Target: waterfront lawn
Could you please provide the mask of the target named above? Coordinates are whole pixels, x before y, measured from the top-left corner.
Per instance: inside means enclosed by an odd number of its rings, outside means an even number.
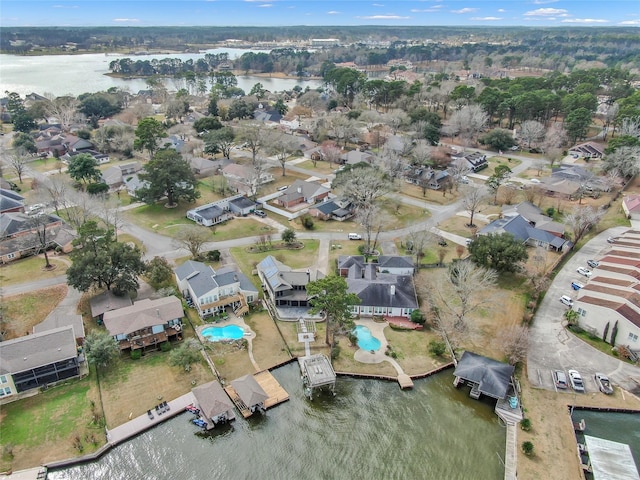
[[[63,300],[67,293],[68,287],[65,285],[57,285],[44,289],[11,296],[3,298],[3,328],[6,332],[4,338],[6,340],[20,337],[32,333],[33,326],[43,321],[59,303]]]
[[[72,457],[80,454],[80,449],[73,444],[82,445],[82,453],[90,453],[105,443],[104,431],[94,371],[90,376],[77,380],[71,380],[41,393],[3,406],[0,423],[0,433],[3,449],[0,465],[0,470],[5,471],[12,468],[16,470],[31,467],[55,460]]]
[[[384,329],[384,335],[396,356],[396,360],[407,375],[416,375],[425,373],[433,370],[448,362],[448,358],[436,359],[431,356],[428,350],[429,342],[433,340],[441,341],[441,337],[438,332],[427,330],[399,330],[388,327]]]
[[[267,369],[284,362],[291,358],[288,352],[284,341],[275,323],[271,318],[267,310],[263,310],[258,312],[254,312],[244,317],[245,323],[255,332],[256,336],[252,341],[253,354],[254,359],[261,369]]]
[[[45,262],[44,258],[40,256],[34,256],[23,258],[7,264],[0,266],[0,275],[4,286],[12,285],[64,275],[67,268],[67,261],[56,258],[53,253],[49,253],[49,259],[51,264],[55,266],[53,270],[44,270]]]
[[[113,428],[126,422],[131,418],[143,415],[148,409],[152,409],[162,401],[169,401],[189,392],[194,384],[199,385],[213,380],[214,376],[204,360],[191,366],[190,372],[181,367],[175,367],[168,364],[169,352],[149,352],[139,360],[133,360],[126,354],[122,354],[112,365],[105,369],[100,369],[99,378],[107,428]],[[178,344],[173,344],[174,349]]]

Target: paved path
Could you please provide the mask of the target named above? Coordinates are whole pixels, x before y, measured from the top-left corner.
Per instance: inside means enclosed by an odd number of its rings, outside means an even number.
[[[627,390],[636,390],[640,385],[640,369],[597,350],[581,340],[567,333],[563,325],[563,315],[566,309],[559,301],[560,296],[569,295],[575,298],[576,294],[570,287],[571,280],[586,281],[576,271],[577,266],[586,266],[586,260],[601,258],[611,247],[606,241],[606,237],[618,235],[627,230],[627,227],[617,227],[603,232],[591,240],[579,250],[572,257],[556,275],[543,300],[540,305],[530,328],[529,351],[527,358],[527,372],[530,383],[534,386],[553,390],[552,371],[556,369],[566,370],[574,367],[582,374],[587,393],[599,391],[593,378],[596,372],[606,373],[612,381]]]

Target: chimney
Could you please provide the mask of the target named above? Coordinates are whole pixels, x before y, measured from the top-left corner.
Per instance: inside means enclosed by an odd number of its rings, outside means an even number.
[[[159,309],[156,309],[157,318],[158,317],[160,317],[160,314]]]
[[[300,187],[297,188],[297,193],[302,193],[302,188]]]
[[[395,295],[395,285],[390,285],[390,293],[392,296]]]

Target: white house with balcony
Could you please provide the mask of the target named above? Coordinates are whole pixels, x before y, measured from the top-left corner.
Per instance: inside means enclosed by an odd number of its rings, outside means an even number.
[[[249,311],[248,305],[258,301],[258,290],[244,274],[232,267],[222,267],[217,270],[201,262],[190,260],[177,267],[174,271],[178,286],[183,295],[197,310],[201,318],[209,317],[223,311],[227,308],[231,308],[236,315],[243,315]]]

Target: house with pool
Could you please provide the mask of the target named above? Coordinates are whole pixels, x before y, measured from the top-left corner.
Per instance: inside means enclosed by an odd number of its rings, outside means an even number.
[[[113,336],[117,343],[120,351],[154,349],[159,348],[160,344],[168,341],[181,339],[183,311],[182,302],[175,295],[154,300],[146,299],[136,302],[131,306],[105,312],[103,316],[103,322],[109,333]]]
[[[258,300],[258,291],[249,279],[241,272],[232,267],[222,267],[217,270],[201,262],[190,260],[177,267],[174,272],[178,286],[187,302],[195,308],[201,318],[210,317],[220,312],[224,312],[226,308],[231,308],[235,314],[239,316],[248,313],[250,305]]]
[[[365,262],[364,256],[339,256],[338,261],[338,273],[345,278],[348,286],[348,292],[356,294],[360,298],[361,303],[352,307],[351,315],[358,316],[409,317],[413,311],[419,308],[413,276],[414,267],[411,257],[401,256],[380,256],[377,262]]]

